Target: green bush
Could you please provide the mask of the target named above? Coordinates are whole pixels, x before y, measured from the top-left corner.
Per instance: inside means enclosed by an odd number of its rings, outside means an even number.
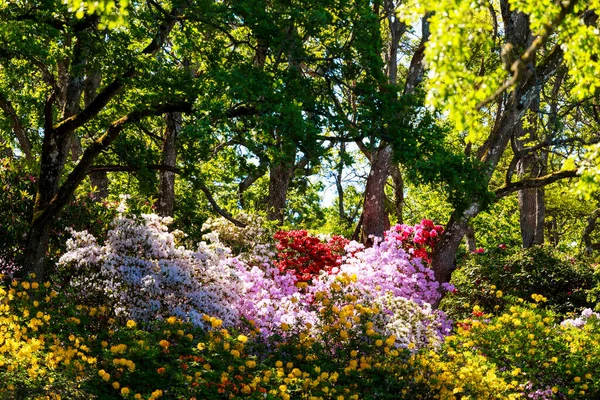
[[[594,304],[587,299],[588,291],[594,287],[600,276],[594,275],[594,271],[585,259],[579,260],[565,255],[552,248],[543,246],[535,246],[528,249],[519,249],[515,250],[498,248],[478,254],[467,255],[459,262],[457,270],[453,273],[452,282],[456,288],[456,292],[447,296],[442,303],[442,308],[456,320],[470,316],[472,305],[479,305],[487,310],[500,312],[505,309],[506,302],[505,297],[511,296],[529,299],[532,294],[540,294],[548,299],[546,306],[559,314],[565,314],[589,307],[593,308]]]

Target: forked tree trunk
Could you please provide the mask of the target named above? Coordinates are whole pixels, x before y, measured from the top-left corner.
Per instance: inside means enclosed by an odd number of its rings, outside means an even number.
[[[362,219],[363,234],[362,241],[368,245],[373,243],[372,236],[382,237],[385,230],[389,229],[390,225],[388,214],[385,208],[385,188],[392,160],[393,150],[390,145],[386,145],[372,153],[371,166],[365,190],[364,200],[363,221]]]

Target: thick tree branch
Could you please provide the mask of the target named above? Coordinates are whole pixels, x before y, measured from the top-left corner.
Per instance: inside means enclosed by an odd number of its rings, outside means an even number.
[[[27,160],[32,160],[31,147],[31,143],[21,122],[11,102],[5,97],[3,93],[0,93],[0,109],[2,109],[10,120],[13,131],[19,143],[21,150],[25,156]]]
[[[96,165],[88,168],[88,174],[96,172],[138,172],[143,168],[133,166],[113,165]],[[144,167],[151,170],[166,171],[172,172],[177,174],[181,174],[182,172],[179,168],[167,165],[151,164]]]
[[[128,80],[132,78],[137,74],[137,70],[135,66],[130,68],[121,76],[116,78],[101,91],[91,103],[80,112],[58,123],[53,127],[55,134],[60,135],[71,132],[80,127],[96,116],[125,85]],[[143,55],[154,55],[161,49],[166,42],[170,33],[178,19],[189,5],[189,0],[182,3],[180,7],[175,7],[160,25],[157,32],[152,41],[141,53]]]
[[[87,147],[73,171],[68,175],[56,194],[49,203],[47,207],[33,217],[32,226],[36,225],[46,218],[54,216],[66,205],[78,186],[88,173],[88,171],[96,157],[109,146],[118,136],[124,128],[130,124],[135,123],[145,117],[155,115],[161,115],[170,112],[178,111],[183,112],[191,112],[192,108],[191,104],[187,102],[182,102],[157,106],[156,108],[135,111],[113,122],[102,136]]]
[[[577,170],[565,170],[535,178],[525,179],[520,181],[509,183],[495,191],[496,198],[499,199],[519,190],[542,187],[563,179],[578,177]]]

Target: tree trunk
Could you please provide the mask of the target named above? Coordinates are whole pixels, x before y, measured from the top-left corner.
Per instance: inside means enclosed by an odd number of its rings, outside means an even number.
[[[86,71],[86,79],[84,85],[83,92],[84,104],[86,107],[96,98],[98,90],[100,86],[102,78],[101,71],[97,65],[89,65],[88,63]],[[105,199],[108,197],[109,193],[108,187],[110,182],[106,171],[96,171],[89,174],[89,178],[92,186],[96,189],[93,200],[100,201]]]
[[[285,209],[286,205],[288,188],[295,169],[293,163],[281,161],[271,165],[269,176],[269,189],[267,216],[268,220],[277,221],[279,225],[283,225]]]
[[[393,183],[394,195],[394,207],[395,211],[396,223],[401,224],[403,223],[403,216],[404,194],[404,184],[401,172],[397,164],[393,164],[390,169],[390,173],[392,178]]]
[[[469,224],[465,234],[465,238],[467,250],[469,252],[473,252],[475,251],[477,247],[475,234],[473,226]]]
[[[165,135],[162,150],[162,157],[161,164],[167,166],[172,167],[176,167],[177,147],[177,137],[180,131],[182,122],[182,113],[169,113],[165,115],[166,126]],[[157,204],[157,213],[162,216],[167,216],[172,217],[174,212],[175,192],[175,173],[167,170],[161,170],[159,173],[159,192]]]
[[[24,272],[35,274],[35,280],[44,281],[47,258],[48,245],[53,221],[49,219],[43,219],[45,220],[39,221],[30,228],[27,234],[27,238],[24,257]]]
[[[592,253],[595,247],[592,241],[591,235],[594,230],[596,226],[597,221],[600,216],[600,209],[595,209],[592,213],[587,219],[587,223],[582,236],[582,239],[584,246],[585,251],[588,255]]]
[[[74,133],[70,132],[59,136],[47,124],[42,146],[42,152],[37,192],[34,207],[34,213],[30,229],[28,233],[24,257],[24,263],[25,271],[36,273],[36,279],[43,280],[49,239],[53,221],[52,217],[48,218],[40,217],[58,192],[60,178],[64,168],[69,151],[69,136]]]
[[[344,207],[344,188],[342,185],[342,181],[344,173],[344,155],[346,152],[346,143],[340,141],[340,161],[337,166],[337,170],[335,176],[335,186],[337,190],[338,194],[338,213],[340,221],[347,221],[346,216],[346,211]]]
[[[390,225],[388,215],[385,209],[385,187],[389,173],[393,154],[391,146],[387,145],[383,145],[383,147],[372,153],[371,167],[367,181],[365,190],[362,225],[362,241],[369,246],[373,243],[372,237],[382,237],[385,230],[389,229]]]

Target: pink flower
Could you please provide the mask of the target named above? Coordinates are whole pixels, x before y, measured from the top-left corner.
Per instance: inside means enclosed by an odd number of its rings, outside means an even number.
[[[486,250],[483,248],[478,248],[471,252],[474,254],[480,254],[485,253]]]
[[[498,246],[500,249],[504,249],[503,250],[507,248],[506,244],[501,244]]]

